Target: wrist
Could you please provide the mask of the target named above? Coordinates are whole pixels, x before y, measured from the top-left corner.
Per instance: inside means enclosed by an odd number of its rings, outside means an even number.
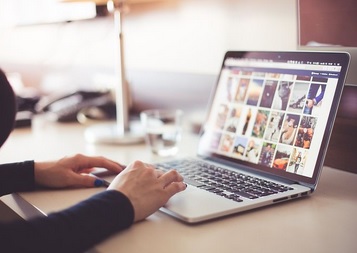
[[[49,164],[46,162],[38,162],[34,161],[34,178],[35,184],[40,185],[44,185],[46,181],[46,173],[43,173],[47,167],[48,169]]]

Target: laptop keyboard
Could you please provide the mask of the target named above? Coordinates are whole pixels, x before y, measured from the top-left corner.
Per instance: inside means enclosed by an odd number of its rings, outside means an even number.
[[[238,202],[241,202],[245,199],[254,199],[290,190],[294,189],[293,188],[262,179],[225,169],[205,162],[192,159],[186,159],[184,160],[179,160],[156,164],[158,168],[164,171],[167,171],[171,169],[175,169],[183,176],[186,183]]]

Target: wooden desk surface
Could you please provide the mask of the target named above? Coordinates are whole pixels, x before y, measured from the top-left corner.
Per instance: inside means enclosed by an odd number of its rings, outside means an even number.
[[[336,170],[325,166],[316,192],[310,197],[280,204],[273,206],[196,225],[188,225],[174,219],[164,213],[158,212],[149,217],[145,221],[135,224],[127,230],[114,235],[95,247],[91,252],[139,252],[206,252],[304,252],[357,252],[357,174]],[[149,162],[158,161],[157,157],[151,154],[143,144],[127,146],[93,145],[86,143],[83,137],[84,126],[69,124],[60,125],[40,120],[34,122],[33,129],[19,129],[14,131],[0,152],[0,163],[28,159],[47,160],[77,153],[82,153],[90,155],[103,155],[121,162],[126,163],[138,159]],[[58,190],[16,194],[0,198],[9,206],[24,216],[31,211],[25,208],[28,203],[46,213],[56,211],[67,207],[103,189],[77,189],[75,190]],[[195,153],[195,145],[191,144],[198,138],[187,134],[183,140],[180,155],[191,155]]]

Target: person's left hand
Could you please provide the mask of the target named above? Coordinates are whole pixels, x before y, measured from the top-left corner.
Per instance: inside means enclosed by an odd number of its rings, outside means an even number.
[[[57,161],[47,162],[35,162],[35,166],[34,170],[35,176],[35,181],[38,185],[55,188],[59,188],[75,186],[80,186],[89,187],[100,186],[100,183],[96,177],[88,175],[94,167],[98,167],[107,169],[112,172],[118,174],[126,167],[103,157],[91,157],[79,154],[69,157],[65,157]]]

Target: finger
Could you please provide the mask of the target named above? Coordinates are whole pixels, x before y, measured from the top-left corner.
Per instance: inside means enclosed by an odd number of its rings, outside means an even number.
[[[143,163],[144,168],[151,169],[156,169],[156,167],[154,165],[146,163]]]
[[[126,166],[105,158],[101,157],[94,157],[92,161],[96,163],[92,166],[95,167],[99,167],[107,169],[107,170],[118,174],[119,173],[126,168]]]
[[[183,181],[183,177],[175,170],[171,170],[165,173],[161,176],[160,175],[159,179],[162,183],[164,188],[168,186],[170,184],[174,182],[181,182]]]
[[[96,167],[104,168],[110,171],[118,174],[119,173],[125,168],[125,166],[113,161],[103,157],[99,156],[95,157],[91,157],[82,155],[78,155],[81,157],[77,159],[79,160],[81,164],[80,165],[81,168],[86,169]]]
[[[187,187],[187,185],[183,182],[174,182],[170,184],[165,188],[165,190],[168,194],[168,196],[169,198],[176,194],[177,193],[182,191],[186,189]]]
[[[72,185],[78,186],[91,187],[97,187],[104,186],[104,180],[93,176],[80,174],[74,174],[72,177]]]
[[[162,170],[156,169],[155,168],[155,173],[157,178],[161,177],[164,173]]]
[[[83,169],[77,172],[77,171],[74,172],[81,174],[79,173],[85,174],[89,174],[95,170],[94,168],[85,168],[87,169]]]
[[[158,178],[164,174],[165,173],[161,170],[157,169],[154,165],[146,163],[141,163],[143,168],[146,169],[153,170],[155,175],[156,175],[157,179]]]

